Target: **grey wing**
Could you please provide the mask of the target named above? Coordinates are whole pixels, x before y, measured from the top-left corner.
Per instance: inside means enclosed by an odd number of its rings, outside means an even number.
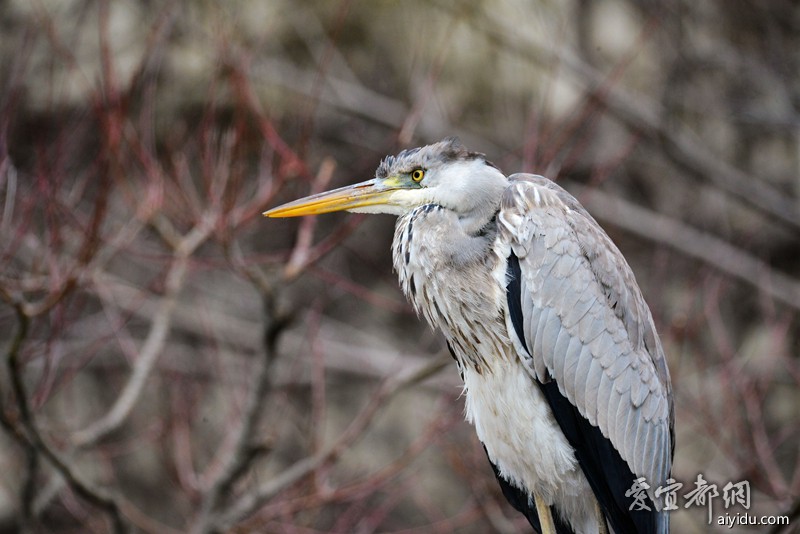
[[[670,380],[664,354],[649,311],[627,262],[609,237],[574,197],[546,178],[519,173],[510,177],[510,184],[503,197],[499,217],[499,238],[517,258],[520,279],[518,285],[520,305],[515,325],[508,321],[509,336],[522,342],[524,349],[517,348],[531,375],[542,384],[554,379],[561,394],[610,441],[634,474],[646,477],[650,494],[669,477],[673,450],[673,410]]]

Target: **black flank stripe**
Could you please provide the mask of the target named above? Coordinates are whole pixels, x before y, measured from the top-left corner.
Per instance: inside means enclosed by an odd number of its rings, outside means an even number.
[[[544,384],[537,381],[562,431],[574,449],[579,463],[610,525],[617,534],[658,532],[658,513],[648,497],[647,504],[652,510],[628,510],[633,501],[625,495],[636,478],[609,439],[605,438],[599,428],[590,424],[573,404],[561,393],[555,380],[551,380]],[[515,332],[526,351],[530,352],[523,330],[524,318],[521,306],[521,269],[519,260],[513,252],[508,258],[507,275],[507,297],[509,312]]]

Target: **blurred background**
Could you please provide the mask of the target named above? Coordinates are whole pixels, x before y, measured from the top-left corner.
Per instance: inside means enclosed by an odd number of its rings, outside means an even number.
[[[800,114],[800,8],[791,0],[676,0],[326,1],[0,0],[0,532],[298,532],[508,533],[528,531],[526,521],[506,504],[472,429],[464,421],[459,376],[442,342],[405,304],[390,266],[393,217],[338,214],[300,220],[265,220],[261,211],[313,191],[369,179],[382,156],[455,134],[509,174],[523,170],[546,175],[579,197],[625,253],[651,308],[671,367],[677,417],[674,477],[684,484],[673,520],[674,532],[726,531],[720,516],[788,516],[794,526],[735,526],[733,532],[789,532],[800,523]],[[751,506],[726,508],[723,487],[748,480]],[[715,487],[704,505],[687,502],[699,474]]]

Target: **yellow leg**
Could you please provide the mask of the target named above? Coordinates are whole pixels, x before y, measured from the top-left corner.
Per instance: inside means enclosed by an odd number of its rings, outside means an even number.
[[[541,534],[556,534],[556,532],[551,513],[550,508],[535,491],[534,494],[534,499],[541,527]]]
[[[608,529],[605,517],[600,506],[598,501],[595,498],[595,513],[598,523],[598,534],[608,534]]]

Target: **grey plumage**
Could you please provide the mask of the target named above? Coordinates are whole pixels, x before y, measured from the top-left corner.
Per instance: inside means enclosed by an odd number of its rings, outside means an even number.
[[[481,154],[468,151],[453,138],[432,145],[404,151],[381,161],[374,180],[300,200],[267,212],[270,216],[290,216],[339,210],[392,213],[399,216],[392,246],[393,260],[403,291],[420,314],[446,337],[464,379],[467,415],[483,443],[507,498],[538,528],[547,530],[552,523],[581,533],[601,529],[607,521],[616,532],[638,531],[667,532],[670,523],[654,492],[670,476],[673,442],[673,414],[671,384],[665,358],[654,324],[630,267],[609,237],[574,197],[546,178],[523,173],[506,177]],[[646,477],[649,497],[655,509],[647,516],[630,510],[624,491],[636,477]]]
[[[672,446],[670,432],[674,418],[671,401],[671,385],[663,351],[648,308],[635,282],[633,273],[619,250],[591,216],[568,193],[546,178],[532,175],[517,174],[509,177],[511,184],[501,200],[500,239],[509,243],[522,264],[524,294],[531,296],[531,307],[523,310],[523,314],[540,317],[526,332],[528,345],[534,347],[533,360],[528,370],[539,380],[546,380],[542,362],[565,396],[613,442],[635,473],[646,477],[653,490],[668,479]],[[566,333],[570,342],[568,347],[543,350],[544,337],[548,336],[547,328]],[[591,403],[586,397],[591,390],[587,384],[597,385],[596,397]],[[590,374],[589,367],[598,365],[609,380],[601,382],[598,367]],[[544,309],[550,322],[542,328]],[[645,436],[641,440],[630,439],[640,435]],[[574,369],[569,375],[564,369]],[[535,201],[537,192],[541,200]]]

